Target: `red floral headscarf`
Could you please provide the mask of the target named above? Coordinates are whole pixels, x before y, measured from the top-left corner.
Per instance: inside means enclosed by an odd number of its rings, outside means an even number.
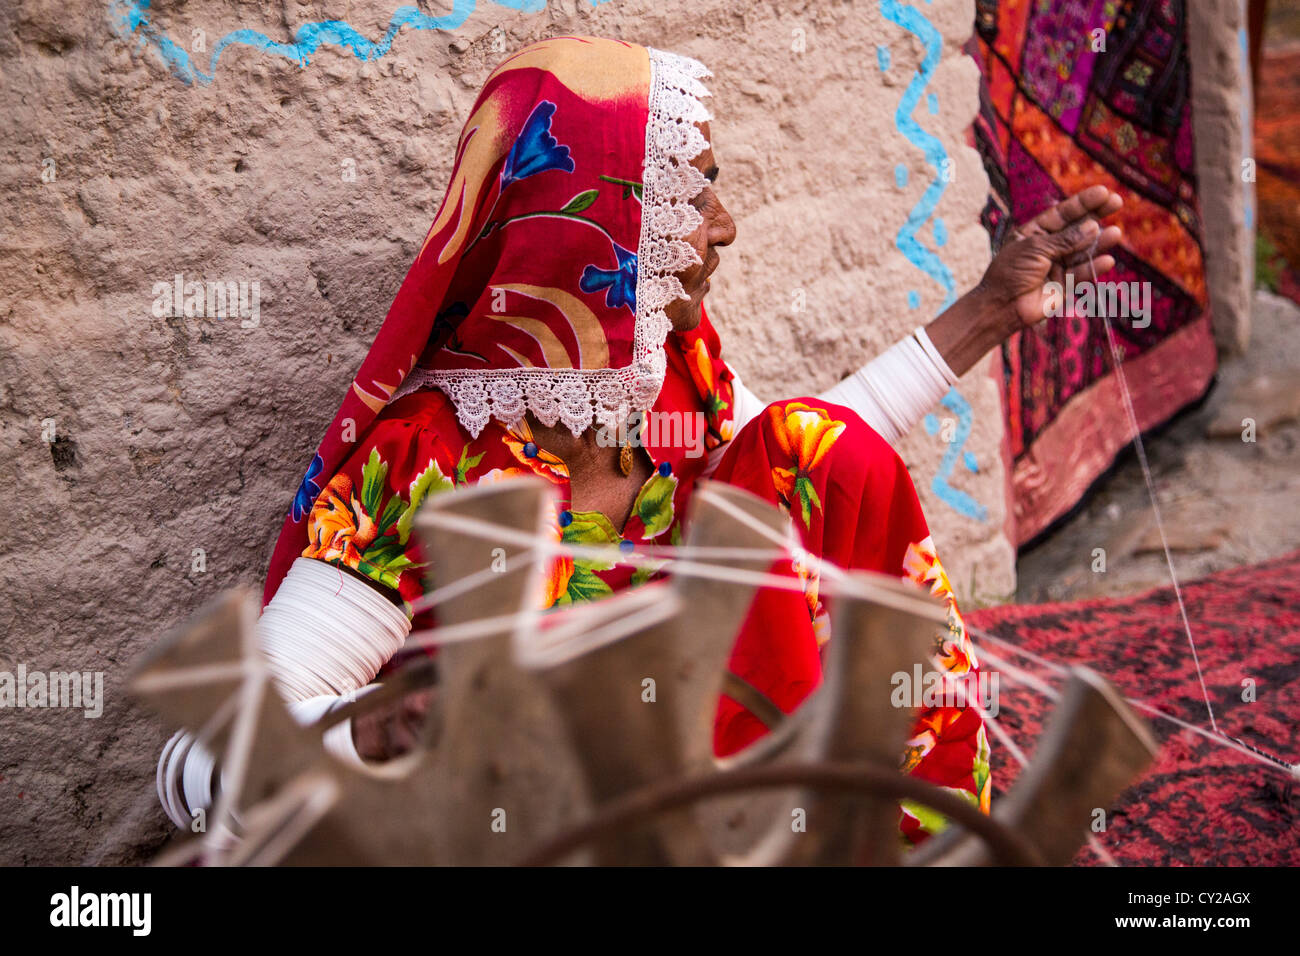
[[[448,190],[431,228],[296,495],[273,555],[265,596],[268,601],[305,542],[304,522],[313,500],[390,400],[423,386],[437,387],[452,400],[461,426],[476,437],[492,418],[513,425],[530,412],[548,426],[561,421],[576,434],[594,424],[615,428],[631,412],[655,405],[668,367],[664,344],[671,327],[663,307],[685,294],[675,274],[700,260],[687,238],[703,220],[691,202],[708,183],[690,162],[709,145],[696,125],[710,118],[701,102],[707,70],[695,60],[619,41],[564,36],[530,45],[505,60],[487,79],[461,134]]]

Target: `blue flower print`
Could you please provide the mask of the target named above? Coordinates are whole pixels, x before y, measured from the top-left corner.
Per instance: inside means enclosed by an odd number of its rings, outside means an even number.
[[[295,495],[292,505],[292,517],[295,522],[299,521],[309,512],[322,489],[316,480],[320,475],[323,469],[323,458],[317,453],[309,465],[307,472]]]
[[[544,100],[536,105],[507,156],[501,175],[501,190],[514,182],[547,170],[557,169],[572,173],[576,167],[568,146],[559,145],[550,132],[551,120],[557,108],[555,103]]]
[[[612,242],[618,265],[614,270],[601,269],[592,264],[586,266],[580,278],[580,289],[590,294],[601,289],[607,289],[605,300],[606,305],[611,308],[625,306],[635,313],[636,303],[637,255]]]

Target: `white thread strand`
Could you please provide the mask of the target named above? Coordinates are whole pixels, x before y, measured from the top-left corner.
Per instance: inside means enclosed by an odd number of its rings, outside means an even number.
[[[1141,699],[1125,696],[1127,703],[1157,718],[1171,722],[1184,729],[1192,731],[1215,743],[1241,753],[1270,768],[1284,770],[1292,777],[1300,776],[1297,766],[1277,757],[1270,757],[1256,751],[1219,731],[1210,731],[1161,710]],[[986,643],[991,642],[1007,648],[1042,666],[1062,675],[1069,675],[1069,668],[1046,659],[988,631],[968,626],[966,631]],[[1055,701],[1060,696],[1053,691],[1049,693],[1040,686],[1042,682],[1030,675],[1030,680],[1018,679],[1017,674],[1025,674],[1018,668],[1011,666],[1005,671],[1012,682],[1028,686]],[[984,648],[983,652],[985,657],[991,661],[1002,660]]]
[[[1032,688],[1055,703],[1060,700],[1059,692],[1041,679],[1018,667],[985,647],[980,649],[980,654],[986,661],[994,666],[999,673],[1006,673],[1013,680]]]
[[[432,591],[426,592],[422,597],[411,602],[411,611],[413,616],[457,596],[469,592],[498,577],[500,573],[490,566],[455,580]],[[508,557],[510,562],[530,562],[536,557],[536,549],[528,548]]]
[[[801,592],[804,584],[797,579],[682,558],[672,558],[662,570],[681,575]],[[443,527],[473,536],[492,538],[513,543],[535,541],[532,535],[489,522],[458,515],[443,515],[439,521]],[[615,548],[575,545],[557,541],[545,541],[542,546],[543,551],[624,564],[637,564],[638,559]],[[452,632],[453,639],[463,640],[515,626],[522,618],[537,613],[532,610],[459,626]],[[985,648],[984,656],[1011,676],[1054,701],[1059,700],[1059,693],[1040,679],[1024,671]],[[1056,673],[1068,676],[1068,668],[1050,661],[979,628],[967,626],[967,634],[1006,647]],[[780,534],[718,496],[712,502],[727,514],[783,547],[788,544]],[[1295,768],[1279,758],[1267,758],[1218,731],[1212,733],[1196,728],[1202,735],[1232,749],[1252,756],[1257,762],[1295,774]],[[817,560],[817,568],[826,572],[823,591],[828,596],[835,595],[837,582],[845,580],[847,572],[835,565]],[[436,646],[440,631],[420,632],[418,643],[409,646]],[[1126,698],[1131,703],[1181,725],[1185,722],[1159,711],[1144,702]],[[728,549],[740,555],[771,557],[773,553],[765,549]],[[691,554],[691,546],[658,548],[656,554]]]
[[[1141,431],[1123,368],[1122,354],[1117,342],[1110,319],[1102,305],[1102,297],[1097,295],[1098,311],[1103,323],[1114,369],[1126,412],[1134,435],[1133,442],[1151,502],[1154,517],[1183,625],[1190,648],[1212,730],[1218,732],[1214,711],[1205,681],[1168,542]],[[1090,272],[1095,293],[1098,286],[1093,258],[1100,238],[1100,232],[1088,252]]]

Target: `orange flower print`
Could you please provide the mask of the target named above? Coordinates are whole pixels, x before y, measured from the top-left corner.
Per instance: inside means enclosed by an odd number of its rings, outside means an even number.
[[[719,421],[720,416],[730,405],[721,397],[722,383],[716,375],[713,361],[702,339],[697,339],[691,348],[684,351],[687,366],[697,390],[704,400],[706,415],[710,424],[709,433],[706,437],[706,444],[711,449],[732,438],[734,430],[734,424],[731,418]]]
[[[706,400],[710,406],[719,401],[716,395],[717,383],[712,360],[702,339],[697,339],[692,347],[684,352],[691,376],[698,391],[702,396],[706,396]]]
[[[575,569],[574,561],[571,555],[564,553],[559,553],[551,560],[550,564],[542,569],[545,579],[541,608],[547,609],[552,607],[566,594]],[[562,530],[557,519],[551,523],[551,530],[554,541],[558,542],[562,540]]]
[[[511,468],[495,468],[480,476],[477,480],[476,484],[483,485],[494,483],[529,474],[525,469]]]
[[[778,494],[789,507],[797,498],[801,505],[805,526],[810,524],[812,506],[820,510],[822,506],[810,477],[812,471],[823,461],[838,438],[846,428],[846,423],[831,419],[826,410],[809,406],[801,402],[791,402],[784,406],[774,405],[767,409],[775,437],[781,449],[792,460],[793,468],[773,467],[772,472],[773,483]]]
[[[903,560],[904,576],[915,583],[928,587],[931,594],[944,602],[948,610],[948,628],[939,641],[938,656],[940,664],[950,673],[960,675],[967,673],[978,666],[973,647],[967,635],[964,622],[956,605],[955,597],[948,577],[936,553],[932,537],[928,536],[923,541],[910,544]]]
[[[526,420],[517,427],[506,428],[506,433],[502,440],[517,460],[523,464],[532,472],[554,483],[561,483],[569,479],[568,467],[561,459],[539,447],[535,442]],[[530,457],[526,452],[530,450],[535,453]]]
[[[825,645],[830,637],[830,626],[829,615],[819,597],[820,573],[815,561],[805,560],[808,555],[800,549],[795,551],[795,558],[792,564],[793,568],[804,587],[804,595],[818,647]]]
[[[302,555],[331,562],[338,561],[356,570],[362,559],[362,553],[377,537],[377,528],[373,519],[367,514],[353,494],[353,481],[348,475],[340,473],[332,479],[321,494],[310,514],[307,530],[310,543]]]
[[[574,560],[570,555],[562,554],[555,557],[546,572],[546,579],[543,597],[543,608],[551,608],[566,594],[574,572]]]

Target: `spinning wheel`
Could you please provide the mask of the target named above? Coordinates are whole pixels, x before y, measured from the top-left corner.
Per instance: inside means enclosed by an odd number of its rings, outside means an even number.
[[[164,717],[195,729],[221,758],[221,791],[204,834],[164,853],[163,862],[199,860],[227,864],[546,864],[579,858],[595,863],[793,865],[901,862],[897,817],[900,798],[929,806],[956,825],[907,856],[909,864],[1065,864],[1083,842],[1093,808],[1106,807],[1157,751],[1150,733],[1102,678],[1078,668],[1030,767],[988,818],[953,794],[898,772],[897,764],[912,712],[891,702],[891,675],[928,664],[935,629],[945,622],[944,610],[917,587],[879,576],[837,571],[822,578],[836,599],[823,685],[773,732],[732,760],[712,757],[712,720],[732,641],[759,586],[791,587],[799,582],[767,573],[784,540],[784,516],[766,503],[727,485],[711,485],[697,492],[690,539],[671,554],[669,579],[556,613],[535,611],[542,570],[555,550],[593,551],[555,543],[549,528],[550,499],[543,482],[521,479],[436,496],[415,521],[427,553],[457,557],[434,562],[430,576],[440,627],[409,639],[407,646],[438,645],[439,696],[419,749],[387,764],[353,768],[333,759],[320,746],[325,725],[298,727],[279,699],[257,645],[254,600],[242,592],[228,593],[160,644],[142,667],[133,685]],[[361,713],[431,679],[427,660],[400,668],[382,691],[360,697],[346,712]],[[755,823],[738,839],[720,814],[703,805],[742,798]],[[806,829],[791,827],[791,809],[803,811]],[[656,687],[652,702],[641,695],[647,679]]]

